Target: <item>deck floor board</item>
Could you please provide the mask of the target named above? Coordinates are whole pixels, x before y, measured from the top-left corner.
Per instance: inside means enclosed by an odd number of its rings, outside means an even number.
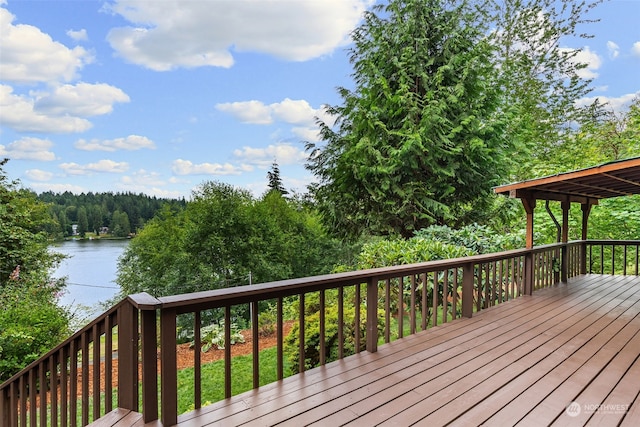
[[[535,292],[533,296],[514,299],[476,314],[470,319],[460,319],[381,346],[376,353],[363,352],[180,416],[179,426],[221,426],[316,425],[320,426],[363,425],[459,425],[560,425],[640,426],[640,276],[585,275],[572,279],[568,283]],[[579,414],[566,412],[566,407],[573,402],[580,406]]]

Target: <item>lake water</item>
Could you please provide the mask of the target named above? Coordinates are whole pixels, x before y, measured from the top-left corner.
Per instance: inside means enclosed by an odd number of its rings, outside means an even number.
[[[54,277],[67,277],[67,290],[60,300],[61,305],[73,308],[83,306],[95,306],[112,298],[117,294],[119,287],[115,282],[117,271],[117,261],[129,243],[129,240],[108,240],[96,239],[94,240],[69,240],[51,246],[51,250],[67,255],[69,258],[65,259],[53,274]]]

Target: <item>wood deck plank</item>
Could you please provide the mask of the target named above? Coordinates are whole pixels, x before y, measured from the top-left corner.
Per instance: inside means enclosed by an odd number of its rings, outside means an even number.
[[[268,413],[267,407],[287,404],[292,405],[305,396],[312,396],[320,392],[325,393],[322,400],[326,398],[325,390],[333,385],[341,385],[350,379],[367,380],[367,376],[374,374],[383,366],[388,365],[390,359],[407,361],[409,357],[416,357],[415,353],[421,348],[431,347],[432,354],[436,354],[439,349],[448,350],[452,343],[458,344],[474,338],[479,341],[486,341],[486,337],[482,337],[483,331],[489,331],[492,326],[479,317],[471,319],[462,319],[425,332],[425,337],[418,334],[386,345],[385,352],[369,353],[362,353],[307,372],[299,376],[297,381],[289,388],[283,385],[281,389],[276,391],[273,398],[266,398],[253,392],[231,398],[232,404],[238,406],[238,398],[242,398],[242,404],[250,409],[245,413],[239,413],[233,410],[229,411],[225,409],[227,405],[218,408],[217,413],[221,408],[224,413],[235,414],[233,418],[224,420],[232,425],[246,421],[263,413]],[[509,323],[511,318],[517,316],[523,301],[519,300],[513,300],[521,304],[514,304],[513,310],[505,310],[496,314],[498,319],[505,319],[504,323]],[[212,417],[202,413],[197,422],[213,422],[222,418],[216,415]],[[402,370],[405,366],[398,366],[397,370]],[[185,425],[202,425],[194,423]],[[549,300],[557,297],[550,296]],[[420,362],[419,357],[415,362]]]
[[[610,309],[618,304],[602,298],[597,302],[603,306],[586,303],[574,307],[555,317],[545,319],[542,323],[511,340],[501,348],[496,347],[489,354],[474,358],[473,363],[476,368],[470,371],[465,370],[453,372],[447,377],[447,388],[435,389],[431,383],[425,383],[415,390],[423,396],[422,400],[414,403],[403,400],[404,410],[388,421],[389,425],[397,424],[400,420],[410,423],[422,420],[426,423],[432,423],[440,420],[449,422],[474,405],[479,403],[493,391],[499,388],[551,354],[561,345],[580,333],[593,322],[594,308]],[[484,392],[477,388],[484,383]],[[523,329],[529,328],[528,324],[522,324]],[[505,364],[510,369],[502,369]]]
[[[473,389],[439,408],[427,417],[419,419],[424,422],[431,422],[435,420],[451,422],[456,418],[456,413],[468,411],[474,408],[485,408],[489,406],[487,400],[498,390],[505,388],[514,381],[522,378],[523,385],[530,384],[541,377],[552,368],[562,363],[572,351],[576,351],[588,342],[586,336],[599,336],[602,341],[608,340],[611,332],[623,326],[631,321],[636,313],[624,313],[630,311],[631,299],[625,305],[621,304],[615,307],[616,301],[611,302],[610,311],[607,315],[602,315],[601,310],[597,310],[568,329],[510,365],[508,369],[502,369],[488,376],[478,373],[475,377],[475,383]],[[634,294],[636,304],[640,299],[640,292]],[[596,347],[600,348],[603,344],[596,343]],[[467,377],[465,381],[469,382],[473,378]]]
[[[386,423],[390,425],[443,425],[450,422],[454,425],[510,425],[519,420],[525,425],[530,421],[541,426],[557,420],[560,425],[568,425],[562,415],[569,399],[588,399],[604,404],[630,405],[628,411],[610,418],[603,413],[588,414],[590,419],[578,417],[566,421],[578,425],[640,425],[640,277],[595,275],[590,274],[570,280],[569,284],[537,291],[530,297],[517,298],[476,314],[470,319],[460,319],[381,346],[376,354],[364,352],[225,400],[179,417],[179,426],[294,425],[378,425]]]
[[[629,314],[625,315],[631,304],[637,303],[638,295],[636,294],[634,299],[619,305],[608,314],[616,319],[602,328],[607,321],[606,317],[602,317],[583,332],[556,350],[548,357],[524,374],[519,376],[483,400],[482,405],[477,405],[466,412],[451,424],[455,426],[466,426],[474,423],[485,423],[489,417],[495,417],[486,425],[504,425],[518,421],[523,415],[521,407],[526,403],[535,404],[587,361],[590,357],[616,334],[629,320]]]
[[[261,387],[259,393],[253,390],[236,397],[219,402],[188,414],[183,415],[178,419],[185,424],[190,418],[203,417],[206,413],[211,412],[234,414],[246,407],[253,407],[267,403],[286,394],[295,394],[301,389],[337,375],[343,376],[351,369],[359,370],[373,361],[378,361],[381,357],[390,358],[412,353],[412,345],[423,345],[427,343],[434,345],[447,343],[457,331],[463,329],[472,330],[477,323],[484,323],[479,315],[470,319],[459,319],[431,329],[426,338],[420,334],[407,337],[401,340],[386,344],[385,353],[364,353],[342,360],[330,363],[325,366],[308,371],[298,376],[286,378],[282,381]],[[533,305],[524,298],[520,298],[509,301],[500,306],[500,310],[496,314],[496,319],[506,318],[517,315],[523,305],[532,310],[538,306],[542,307],[546,305],[547,301],[559,297],[545,289],[538,294],[538,298]],[[496,310],[498,306],[487,309],[486,313]],[[585,281],[586,287],[593,286],[595,282],[590,284]],[[369,366],[370,370],[375,370],[375,366]]]
[[[480,314],[476,316],[483,321],[481,327],[468,326],[465,330],[458,330],[455,336],[442,335],[444,341],[434,346],[423,340],[419,344],[407,349],[406,353],[392,363],[375,367],[371,374],[363,377],[359,374],[353,378],[342,377],[338,384],[320,383],[316,389],[306,390],[307,394],[298,394],[295,400],[287,399],[287,404],[276,411],[265,411],[262,418],[254,418],[260,411],[251,411],[241,416],[232,417],[226,421],[234,425],[240,422],[254,421],[258,425],[269,425],[276,420],[287,420],[287,424],[295,425],[301,423],[308,423],[312,418],[306,410],[312,410],[322,417],[326,416],[327,408],[322,405],[331,404],[335,409],[336,401],[340,404],[360,402],[345,394],[358,392],[361,396],[361,400],[367,400],[367,404],[377,406],[377,402],[372,397],[381,387],[377,384],[372,384],[377,380],[386,382],[390,379],[399,387],[407,380],[422,375],[424,369],[434,365],[445,373],[447,365],[441,363],[453,357],[458,350],[467,353],[468,360],[474,356],[467,352],[471,348],[481,345],[488,351],[496,344],[496,340],[508,341],[521,331],[514,332],[507,338],[497,325],[514,330],[519,325],[513,320],[522,319],[527,320],[536,318],[538,310],[551,310],[555,308],[560,312],[564,310],[561,298],[556,298],[557,306],[549,302],[535,310],[532,305],[511,314],[511,316],[493,321],[487,321]],[[407,390],[394,390],[390,393],[402,396]],[[348,411],[360,412],[361,404],[354,408],[349,407]],[[331,419],[322,419],[322,424],[331,424]],[[337,417],[344,422],[344,414]],[[585,298],[578,294],[575,298]],[[526,310],[532,310],[528,315]],[[430,331],[425,331],[427,337]],[[298,414],[302,416],[294,419]]]

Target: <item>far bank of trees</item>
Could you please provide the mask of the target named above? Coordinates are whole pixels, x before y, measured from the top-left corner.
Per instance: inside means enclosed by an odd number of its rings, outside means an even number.
[[[106,232],[115,237],[126,237],[142,228],[146,222],[153,218],[158,211],[167,205],[184,208],[185,200],[164,199],[142,194],[104,192],[106,193],[90,193],[75,194],[68,192],[61,193],[45,192],[38,195],[38,200],[49,204],[49,213],[53,221],[48,228],[50,236],[59,238],[71,236],[75,230],[76,234],[83,237],[88,233],[100,234]]]

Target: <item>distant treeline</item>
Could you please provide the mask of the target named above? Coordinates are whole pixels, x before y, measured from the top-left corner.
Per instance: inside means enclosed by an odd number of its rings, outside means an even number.
[[[116,237],[125,237],[137,231],[161,209],[166,206],[182,208],[187,204],[184,200],[158,198],[142,194],[105,192],[100,194],[91,192],[79,194],[68,192],[61,193],[45,192],[36,197],[41,201],[49,204],[49,211],[53,220],[47,230],[52,237],[67,237],[73,235],[78,235],[84,237],[87,233],[104,234],[109,234]]]

